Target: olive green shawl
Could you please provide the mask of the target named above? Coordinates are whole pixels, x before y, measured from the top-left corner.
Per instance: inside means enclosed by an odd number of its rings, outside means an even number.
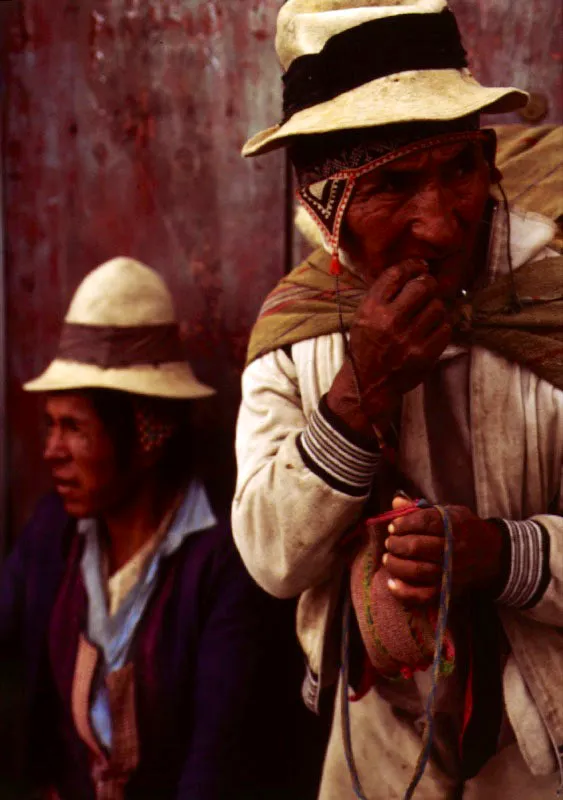
[[[540,377],[563,391],[563,255],[525,264],[514,272],[514,286],[520,302],[518,309],[514,306],[511,276],[504,276],[475,294],[471,303],[461,308],[461,322],[456,340],[486,348],[511,361],[526,367]],[[335,279],[330,273],[330,257],[322,250],[317,250],[278,284],[266,299],[251,335],[247,364],[273,350],[291,345],[303,340],[337,332],[341,329],[348,330],[367,287],[362,279],[346,270],[339,280],[338,295]]]

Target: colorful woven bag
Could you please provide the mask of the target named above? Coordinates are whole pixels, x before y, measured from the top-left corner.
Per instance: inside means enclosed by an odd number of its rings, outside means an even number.
[[[379,675],[390,678],[410,678],[415,671],[428,669],[434,660],[438,612],[438,604],[408,609],[394,597],[388,586],[390,575],[381,562],[385,552],[384,543],[387,536],[387,522],[374,524],[369,521],[363,524],[363,543],[351,566],[351,598],[361,636],[371,665]],[[452,674],[455,661],[454,645],[450,633],[446,630],[442,646],[440,671],[442,675]]]

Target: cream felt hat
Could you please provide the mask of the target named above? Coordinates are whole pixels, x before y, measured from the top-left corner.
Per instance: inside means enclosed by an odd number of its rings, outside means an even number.
[[[71,302],[63,327],[57,356],[41,376],[23,386],[27,392],[46,392],[98,388],[118,390],[140,395],[176,399],[194,399],[213,395],[215,391],[197,380],[183,353],[171,294],[162,278],[152,269],[133,259],[118,256],[90,272],[78,288]]]
[[[454,16],[444,0],[287,0],[278,14],[276,48],[284,73],[284,117],[281,123],[257,134],[246,143],[242,152],[244,156],[255,156],[285,145],[291,137],[406,122],[456,119],[476,112],[499,113],[512,111],[525,105],[529,95],[517,89],[483,87],[470,73]]]

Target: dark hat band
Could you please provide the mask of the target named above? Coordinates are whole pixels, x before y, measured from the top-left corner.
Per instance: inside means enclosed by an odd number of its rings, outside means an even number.
[[[299,111],[323,103],[373,80],[409,70],[458,69],[467,67],[467,61],[456,20],[451,10],[445,9],[439,13],[401,14],[363,23],[330,38],[320,53],[300,56],[291,65],[283,77],[284,87],[283,123]]]
[[[185,361],[177,324],[127,327],[85,325],[74,323],[64,323],[57,358],[99,367],[103,369],[155,365]]]

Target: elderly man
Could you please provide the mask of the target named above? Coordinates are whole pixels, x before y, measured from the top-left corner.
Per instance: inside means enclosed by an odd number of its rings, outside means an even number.
[[[266,590],[279,597],[300,596],[297,627],[309,667],[303,695],[310,706],[318,709],[319,691],[340,676],[340,692],[325,764],[320,800],[427,798],[547,797],[557,787],[563,749],[563,593],[563,521],[560,516],[563,443],[563,359],[561,313],[561,261],[552,246],[556,226],[547,218],[513,209],[493,199],[490,189],[501,177],[495,165],[495,133],[479,128],[479,112],[505,112],[523,105],[527,97],[516,89],[482,88],[469,73],[455,19],[442,0],[363,0],[288,0],[279,14],[277,47],[284,70],[284,122],[250,139],[243,152],[249,157],[286,145],[296,170],[301,204],[316,226],[322,247],[278,285],[265,302],[251,338],[237,433],[238,482],[232,517],[235,539],[249,571]],[[387,512],[386,521],[365,522]]]

